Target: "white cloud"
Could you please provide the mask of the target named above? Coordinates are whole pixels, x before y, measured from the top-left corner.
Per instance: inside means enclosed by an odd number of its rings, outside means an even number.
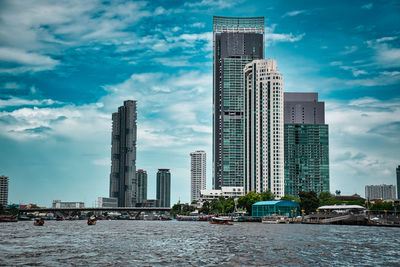
[[[218,0],[203,0],[199,1],[195,1],[185,2],[184,6],[191,7],[199,7],[203,8],[212,7],[220,9],[224,8],[228,8],[233,6],[241,2],[242,1],[238,1],[230,0],[232,1]]]
[[[295,11],[291,11],[286,13],[282,16],[283,18],[286,17],[291,17],[296,16],[302,14],[304,14],[308,12],[307,10],[293,10]]]
[[[344,55],[350,54],[358,50],[358,47],[356,46],[345,46],[345,51],[342,52],[342,54],[346,54]]]
[[[29,106],[48,106],[56,104],[61,104],[61,102],[52,100],[53,99],[43,99],[39,100],[35,99],[32,100],[14,97],[11,98],[6,100],[2,99],[0,99],[0,108],[10,107]]]
[[[292,33],[285,34],[283,33],[275,33],[276,24],[274,24],[270,26],[272,27],[266,27],[265,30],[265,40],[266,44],[264,45],[268,46],[274,43],[281,42],[296,42],[301,40],[305,35],[305,33],[300,34],[296,35]]]
[[[360,8],[365,9],[369,10],[372,9],[373,5],[373,3],[367,3],[369,4],[365,4]]]

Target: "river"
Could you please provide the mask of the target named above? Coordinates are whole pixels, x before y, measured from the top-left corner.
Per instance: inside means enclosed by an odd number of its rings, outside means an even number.
[[[83,265],[150,266],[291,266],[400,266],[400,228],[330,225],[290,225],[282,224],[276,225],[256,223],[237,223],[231,226],[212,225],[207,222],[147,221],[98,221],[96,226],[88,226],[85,221],[46,221],[44,226],[34,226],[32,221],[0,224],[0,266],[14,266],[19,265],[42,266]]]

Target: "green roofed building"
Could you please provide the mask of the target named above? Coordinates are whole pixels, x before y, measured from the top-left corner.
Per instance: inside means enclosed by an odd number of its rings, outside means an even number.
[[[300,215],[300,206],[298,203],[291,201],[285,200],[282,200],[278,201],[263,201],[257,202],[252,205],[252,217],[259,218],[266,216],[271,216],[276,215],[293,217],[299,215]]]

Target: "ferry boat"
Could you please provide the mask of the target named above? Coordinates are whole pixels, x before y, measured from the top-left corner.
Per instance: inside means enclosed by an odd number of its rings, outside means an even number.
[[[230,218],[216,217],[212,217],[210,221],[211,224],[228,225],[232,225],[234,224],[230,222],[231,220]]]
[[[0,222],[17,222],[17,216],[15,215],[0,215]]]

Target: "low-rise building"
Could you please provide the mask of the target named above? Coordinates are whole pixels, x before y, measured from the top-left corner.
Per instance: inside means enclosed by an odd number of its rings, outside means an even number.
[[[83,208],[85,207],[84,202],[63,202],[60,200],[53,200],[52,208]]]
[[[277,201],[263,201],[257,202],[252,205],[252,217],[259,218],[266,216],[271,216],[276,215],[283,216],[294,217],[300,214],[300,205],[297,203],[292,201],[284,200],[281,200]]]
[[[245,195],[244,188],[242,187],[221,187],[221,189],[219,190],[200,190],[200,201],[206,201],[206,200],[210,201],[214,199],[218,199],[221,196],[225,198],[234,197],[234,198],[239,197]]]
[[[98,200],[98,207],[102,208],[106,208],[111,207],[111,208],[118,207],[118,199],[116,198],[103,197],[99,197]]]

